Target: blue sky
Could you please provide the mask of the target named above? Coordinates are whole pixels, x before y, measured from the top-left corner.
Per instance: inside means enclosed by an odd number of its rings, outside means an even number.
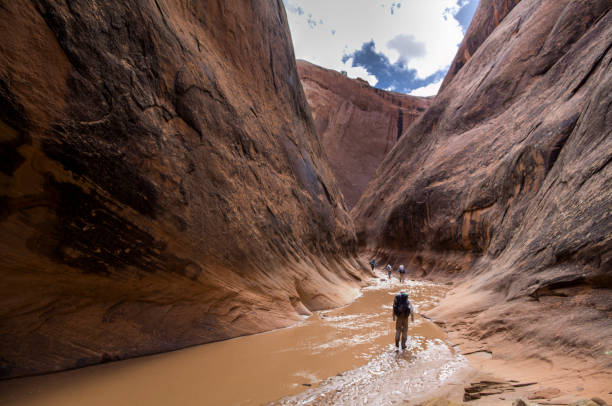
[[[390,1],[368,0],[284,0],[297,58],[306,60],[327,68],[347,71],[350,77],[361,77],[377,88],[424,96],[435,95],[449,67],[478,4],[478,0],[398,0]]]

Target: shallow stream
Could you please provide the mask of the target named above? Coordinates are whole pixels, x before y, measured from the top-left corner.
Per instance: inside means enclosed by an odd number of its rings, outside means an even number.
[[[429,309],[445,292],[448,287],[422,282],[408,281],[402,284],[382,278],[372,280],[354,302],[341,308],[315,313],[294,327],[193,347],[177,351],[42,376],[0,382],[0,405],[149,405],[257,405],[264,404],[287,405],[386,405],[425,397],[443,384],[451,384],[466,366],[465,359],[445,344],[443,331],[419,315],[409,326],[408,350],[396,351],[394,344],[394,324],[391,317],[393,297],[401,288],[408,292],[417,313]]]

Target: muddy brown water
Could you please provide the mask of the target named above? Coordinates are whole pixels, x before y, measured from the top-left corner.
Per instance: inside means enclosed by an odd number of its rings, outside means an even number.
[[[422,396],[456,377],[465,366],[465,360],[444,343],[444,333],[434,324],[419,316],[409,326],[409,348],[405,351],[396,351],[394,345],[394,325],[391,318],[393,296],[402,288],[408,292],[417,312],[427,310],[445,293],[447,287],[421,282],[408,281],[402,284],[381,278],[373,280],[353,303],[341,308],[316,313],[294,327],[199,346],[177,351],[42,376],[0,382],[0,404],[5,405],[215,405],[248,405],[271,404],[294,405],[317,404],[387,404]]]

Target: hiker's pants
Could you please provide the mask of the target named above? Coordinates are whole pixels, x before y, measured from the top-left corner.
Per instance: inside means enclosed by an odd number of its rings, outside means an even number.
[[[396,317],[396,329],[395,342],[396,346],[399,346],[400,338],[401,337],[402,348],[406,347],[407,336],[408,330],[408,316],[404,317]]]

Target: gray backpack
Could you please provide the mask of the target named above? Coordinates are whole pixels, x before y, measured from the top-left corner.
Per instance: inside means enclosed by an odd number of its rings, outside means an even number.
[[[410,306],[407,294],[398,294],[394,300],[393,308],[394,314],[398,317],[406,317],[410,315]]]

